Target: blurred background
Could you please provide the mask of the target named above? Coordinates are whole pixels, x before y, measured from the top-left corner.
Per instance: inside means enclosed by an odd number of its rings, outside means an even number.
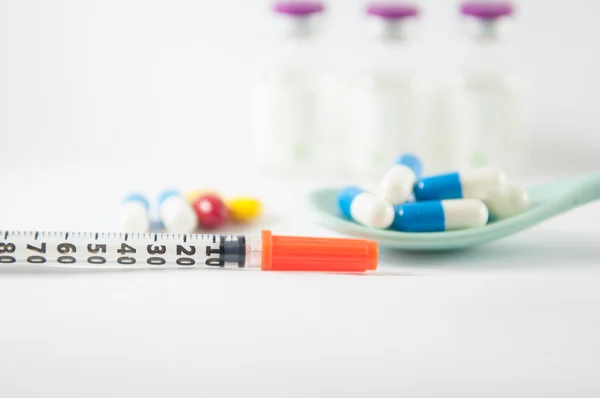
[[[20,169],[44,171],[51,167],[116,169],[131,175],[152,172],[156,178],[167,178],[175,172],[189,176],[224,167],[248,170],[252,156],[252,109],[254,80],[271,54],[278,30],[269,1],[112,0],[98,1],[57,0],[51,2],[40,0],[0,1],[0,128],[3,150],[0,159],[4,176]],[[531,86],[531,165],[523,172],[554,175],[598,168],[600,112],[595,111],[599,94],[600,38],[597,21],[600,3],[592,0],[560,1],[522,0],[515,3],[516,8],[511,45],[519,62],[519,73]],[[419,23],[421,71],[442,76],[460,61],[459,1],[421,0]],[[362,55],[359,44],[365,41],[365,2],[356,0],[328,0],[321,30],[323,52],[342,70],[357,64]]]

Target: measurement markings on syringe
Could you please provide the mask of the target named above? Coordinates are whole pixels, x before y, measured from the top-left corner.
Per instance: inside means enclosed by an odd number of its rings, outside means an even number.
[[[48,262],[56,262],[60,264],[88,263],[94,265],[113,263],[121,265],[147,264],[153,266],[160,266],[169,263],[175,263],[181,266],[205,265],[222,267],[227,266],[244,267],[246,244],[244,236],[219,236],[204,234],[177,234],[131,233],[127,234],[113,233],[12,232],[7,231],[3,233],[4,242],[0,242],[0,263],[26,262],[33,264],[42,264]]]

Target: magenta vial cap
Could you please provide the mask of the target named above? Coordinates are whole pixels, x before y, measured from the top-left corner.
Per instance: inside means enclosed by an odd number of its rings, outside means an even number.
[[[313,14],[323,12],[325,9],[324,3],[319,1],[279,1],[274,4],[273,9],[274,12],[280,14],[284,14],[292,16],[309,16]]]
[[[418,16],[419,10],[417,6],[409,3],[371,3],[367,5],[366,11],[368,15],[380,17],[386,19],[399,19]]]
[[[461,14],[473,17],[480,19],[491,20],[506,16],[511,16],[514,12],[514,5],[510,2],[506,2],[499,1],[495,2],[463,2],[460,8]]]

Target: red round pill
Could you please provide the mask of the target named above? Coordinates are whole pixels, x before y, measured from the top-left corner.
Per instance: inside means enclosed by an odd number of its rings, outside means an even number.
[[[227,207],[221,198],[214,194],[202,194],[193,200],[192,205],[196,213],[199,225],[204,228],[216,228],[224,224],[228,216],[228,211]]]

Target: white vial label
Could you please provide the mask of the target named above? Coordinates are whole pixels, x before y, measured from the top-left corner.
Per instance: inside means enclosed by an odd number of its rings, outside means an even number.
[[[276,166],[293,167],[309,163],[311,152],[311,147],[316,144],[316,135],[318,115],[317,93],[312,82],[301,78],[294,80],[292,75],[271,81],[263,81],[257,88],[255,95],[254,111],[256,140],[255,148],[259,161],[265,166]]]
[[[420,153],[423,136],[423,93],[419,88],[416,82],[409,78],[397,78],[382,76],[371,76],[364,78],[355,94],[352,116],[355,120],[354,127],[355,148],[354,148],[355,164],[359,170],[366,170],[373,173],[380,173],[391,165],[399,153],[405,152]]]
[[[510,171],[517,171],[523,160],[527,145],[523,91],[519,83],[514,79],[490,76],[471,76],[467,81],[469,105],[473,120],[473,132],[470,158],[472,166],[496,165]]]

